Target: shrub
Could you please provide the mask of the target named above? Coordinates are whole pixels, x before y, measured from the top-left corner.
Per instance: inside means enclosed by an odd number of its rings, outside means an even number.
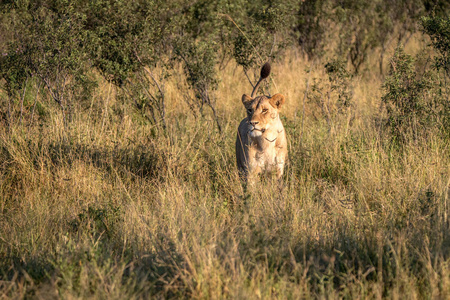
[[[328,130],[332,130],[332,125],[336,120],[337,116],[349,113],[352,104],[353,90],[351,83],[352,76],[346,67],[346,62],[335,58],[324,65],[324,71],[328,76],[328,80],[319,78],[314,78],[311,88],[311,92],[308,93],[308,100],[316,104],[320,109],[322,118],[326,120],[328,126]]]
[[[189,39],[181,39],[178,43],[175,49],[178,56],[182,59],[184,68],[187,78],[187,82],[194,92],[200,112],[203,114],[203,106],[206,105],[210,108],[212,112],[219,131],[222,131],[215,107],[215,101],[214,92],[217,88],[218,84],[217,74],[215,68],[217,61],[217,49],[216,44],[203,41],[195,42]]]
[[[381,100],[386,106],[388,117],[388,125],[394,138],[400,142],[404,142],[408,139],[413,138],[417,139],[429,125],[434,125],[436,120],[436,115],[434,110],[436,99],[431,92],[434,87],[433,80],[434,74],[428,70],[421,72],[416,71],[414,58],[410,55],[406,54],[402,47],[398,47],[391,61],[391,67],[390,72],[383,85],[385,93]]]
[[[87,33],[83,30],[85,22],[85,15],[76,10],[75,5],[71,2],[62,0],[51,2],[41,6],[35,3],[27,5],[19,2],[11,6],[9,13],[11,17],[10,26],[17,32],[8,43],[7,49],[0,62],[1,68],[0,76],[5,80],[9,95],[16,94],[25,87],[25,83],[29,78],[33,77],[42,82],[51,98],[61,107],[64,117],[68,111],[70,117],[72,111],[71,107],[75,98],[89,97],[91,89],[96,85],[86,74],[90,66],[85,49],[89,43]]]
[[[297,23],[294,28],[295,33],[298,35],[298,43],[304,53],[311,59],[321,57],[324,53],[324,48],[326,44],[327,32],[326,20],[328,17],[328,12],[325,5],[328,1],[322,0],[316,1],[303,1],[299,8],[297,18]]]
[[[450,17],[422,17],[421,19],[422,31],[426,33],[431,38],[431,42],[434,49],[436,49],[439,55],[435,60],[437,69],[443,69],[450,76]]]
[[[450,17],[448,16],[444,17],[434,16],[432,17],[423,17],[421,20],[422,29],[431,39],[431,43],[434,49],[437,51],[438,55],[435,59],[435,67],[438,73],[435,84],[440,108],[439,112],[439,116],[442,122],[442,127],[445,134],[450,134],[450,104],[448,90],[448,81],[450,74]],[[443,75],[440,71],[443,70]]]

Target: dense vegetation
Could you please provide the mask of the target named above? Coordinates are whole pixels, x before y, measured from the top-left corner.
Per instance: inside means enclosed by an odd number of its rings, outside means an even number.
[[[0,2],[0,297],[5,298],[194,298],[440,298],[450,298],[450,104],[449,97],[450,53],[450,6],[447,1],[423,0],[204,1],[165,0],[112,1],[22,0]],[[245,193],[235,167],[234,142],[237,126],[245,114],[240,100],[243,93],[250,93],[263,62],[272,61],[273,73],[260,92],[285,94],[287,100],[281,114],[288,135],[290,158],[282,190],[269,178],[262,181],[266,187]]]

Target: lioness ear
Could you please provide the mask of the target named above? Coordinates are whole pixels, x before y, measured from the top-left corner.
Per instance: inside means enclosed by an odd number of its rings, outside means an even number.
[[[281,94],[274,94],[269,100],[270,104],[275,108],[279,109],[284,103],[285,101],[285,97]]]
[[[254,99],[249,96],[245,94],[242,97],[242,104],[243,102],[244,106],[248,107],[247,106],[252,103],[253,100]]]

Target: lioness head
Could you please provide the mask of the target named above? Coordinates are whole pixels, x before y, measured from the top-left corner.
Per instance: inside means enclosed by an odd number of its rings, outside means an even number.
[[[272,125],[276,124],[278,120],[278,114],[279,110],[285,101],[285,97],[280,94],[276,94],[270,98],[266,96],[260,96],[253,98],[245,94],[242,97],[242,101],[247,111],[248,129],[248,134],[252,137],[256,137],[260,136],[265,132],[271,129]]]

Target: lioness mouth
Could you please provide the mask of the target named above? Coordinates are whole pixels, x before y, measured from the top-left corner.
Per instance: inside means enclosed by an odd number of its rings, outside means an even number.
[[[258,130],[256,131],[261,131],[263,134],[265,131],[265,129],[262,129],[254,128],[250,131]]]

